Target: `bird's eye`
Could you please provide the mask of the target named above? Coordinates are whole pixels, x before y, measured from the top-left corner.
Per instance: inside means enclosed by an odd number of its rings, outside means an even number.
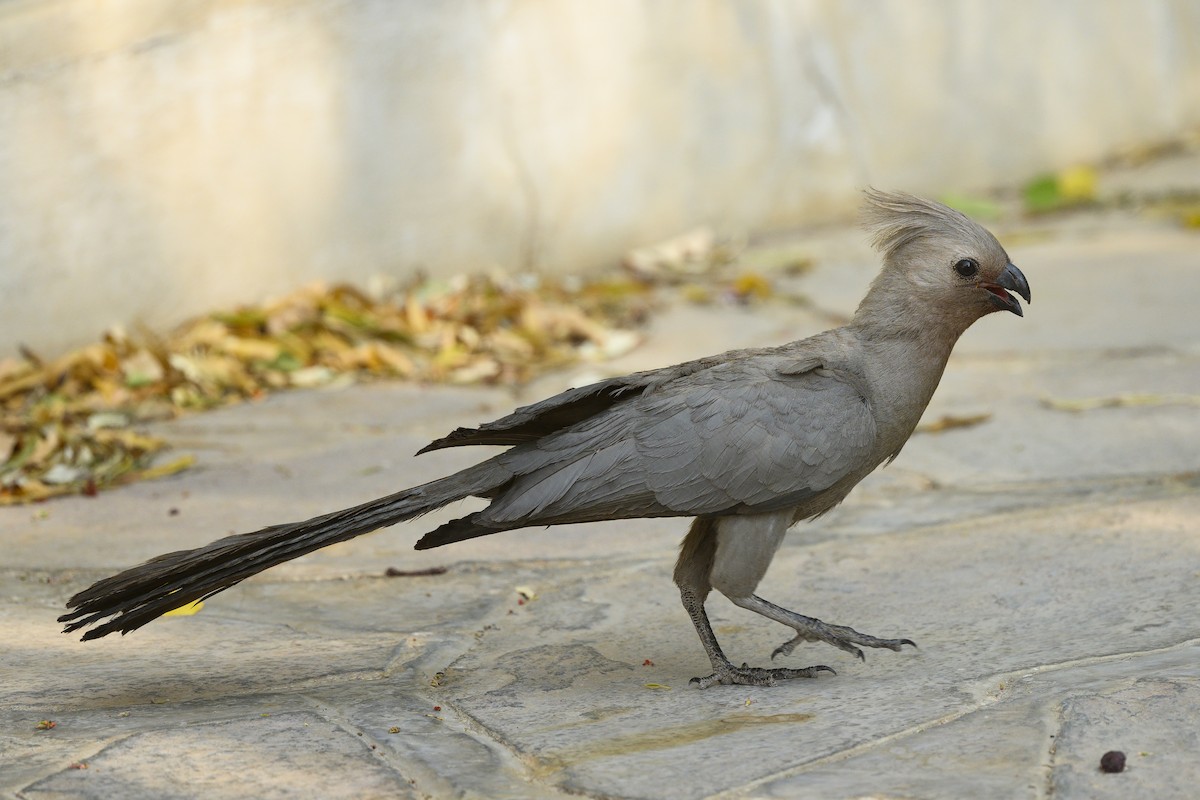
[[[979,270],[979,266],[976,260],[969,258],[965,258],[956,262],[953,269],[962,277],[967,278],[975,276]]]

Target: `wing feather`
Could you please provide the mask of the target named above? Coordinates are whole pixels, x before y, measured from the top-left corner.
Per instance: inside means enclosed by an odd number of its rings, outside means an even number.
[[[481,522],[498,525],[548,524],[604,518],[761,512],[797,506],[848,476],[871,468],[876,424],[859,388],[835,371],[810,367],[807,371],[782,372],[761,361],[717,365],[692,381],[686,378],[622,403],[570,427],[496,457],[516,478],[479,516]]]

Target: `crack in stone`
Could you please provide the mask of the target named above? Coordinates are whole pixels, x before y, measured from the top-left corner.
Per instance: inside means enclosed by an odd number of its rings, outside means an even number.
[[[411,764],[392,749],[371,744],[360,727],[334,706],[306,694],[298,694],[299,699],[307,703],[311,712],[348,735],[352,740],[360,739],[364,747],[369,749],[369,753],[395,774],[400,781],[418,789],[419,785],[411,780],[424,781],[426,785],[440,783],[439,791],[451,793],[452,787],[443,779],[418,764]]]
[[[137,736],[139,732],[126,733],[101,741],[99,745],[86,750],[80,749],[66,759],[66,763],[88,763],[94,760],[113,747],[131,738]],[[57,762],[33,778],[29,780],[12,795],[5,794],[1,796],[5,800],[9,797],[18,798],[24,797],[26,792],[35,788],[38,784],[49,780],[70,769]]]
[[[1056,703],[1053,712],[1054,718],[1053,733],[1047,750],[1043,784],[1039,787],[1038,796],[1039,800],[1049,800],[1054,794],[1053,774],[1057,755],[1058,738],[1062,730],[1064,719],[1064,707],[1062,703]]]

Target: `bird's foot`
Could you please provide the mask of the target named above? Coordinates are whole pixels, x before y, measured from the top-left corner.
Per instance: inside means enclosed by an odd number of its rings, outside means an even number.
[[[847,626],[829,624],[817,619],[797,615],[787,623],[797,631],[797,636],[781,645],[774,650],[771,657],[773,659],[780,655],[790,655],[798,644],[805,642],[823,641],[860,658],[865,661],[864,652],[857,646],[888,649],[899,652],[905,644],[916,648],[915,642],[906,638],[885,639],[861,633]]]
[[[706,677],[694,677],[688,684],[703,689],[719,684],[726,685],[773,686],[779,681],[797,678],[816,678],[821,671],[837,674],[831,667],[820,665],[799,669],[777,668],[751,668],[745,663],[739,668],[727,662],[718,667],[716,672]]]

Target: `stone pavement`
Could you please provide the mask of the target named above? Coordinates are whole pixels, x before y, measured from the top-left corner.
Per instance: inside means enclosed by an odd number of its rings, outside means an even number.
[[[410,549],[419,535],[462,507],[336,546],[270,571],[208,601],[199,614],[159,620],[137,633],[86,644],[59,633],[55,619],[68,595],[96,579],[163,551],[196,546],[218,536],[348,505],[445,473],[479,456],[465,450],[409,455],[453,426],[480,422],[570,383],[753,343],[773,343],[814,333],[852,310],[876,267],[856,231],[828,231],[800,245],[819,257],[817,269],[794,282],[810,305],[671,310],[656,321],[645,346],[616,362],[543,379],[517,398],[502,390],[380,385],[292,394],[173,422],[166,432],[202,466],[173,478],[37,507],[0,509],[0,798],[322,797],[941,798],[1186,798],[1200,785],[1200,415],[1200,237],[1159,222],[1092,213],[1002,235],[1035,293],[1025,319],[996,314],[976,325],[961,342],[927,417],[991,413],[980,425],[915,436],[896,463],[868,479],[838,511],[793,531],[761,588],[764,596],[808,614],[880,635],[912,636],[920,650],[869,652],[865,664],[824,645],[805,645],[787,663],[832,665],[839,674],[767,688],[689,689],[688,678],[711,671],[669,577],[684,520],[637,521],[514,532],[419,554]],[[710,611],[730,657],[761,665],[789,632],[714,597]],[[1041,402],[1143,394],[1139,403],[1069,412]],[[1127,771],[1103,775],[1096,766],[1107,749],[1127,753]],[[444,574],[385,577],[387,569],[445,568]]]

